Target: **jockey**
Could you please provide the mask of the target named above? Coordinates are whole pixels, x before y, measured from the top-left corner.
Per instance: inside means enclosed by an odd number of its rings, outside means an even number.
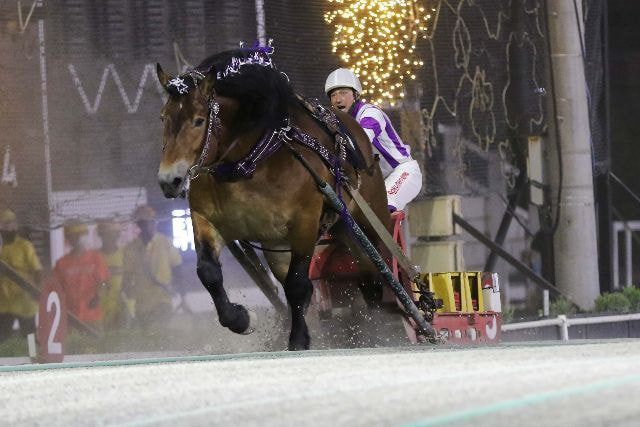
[[[411,156],[409,146],[404,144],[393,127],[387,115],[379,108],[373,105],[365,103],[359,99],[362,87],[356,75],[349,69],[340,68],[333,71],[327,78],[325,85],[325,92],[329,97],[332,106],[348,113],[357,120],[368,136],[373,145],[373,153],[379,155],[379,164],[384,178],[387,193],[389,211],[401,210],[420,193],[422,185],[422,174],[418,163]]]

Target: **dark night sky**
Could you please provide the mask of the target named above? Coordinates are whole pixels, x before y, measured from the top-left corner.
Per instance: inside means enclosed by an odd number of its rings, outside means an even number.
[[[612,143],[611,147],[613,172],[617,175],[638,194],[640,194],[640,175],[638,171],[638,163],[640,159],[640,1],[634,0],[609,0],[609,44],[611,129]],[[623,211],[624,215],[630,219],[638,219],[640,215],[640,206],[614,192],[614,205]]]

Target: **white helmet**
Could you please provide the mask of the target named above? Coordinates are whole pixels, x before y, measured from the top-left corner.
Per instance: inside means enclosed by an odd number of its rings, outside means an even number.
[[[328,95],[334,89],[342,87],[353,88],[356,92],[361,93],[362,91],[362,87],[360,82],[356,75],[350,70],[345,68],[338,68],[329,74],[326,80],[325,85],[325,93]]]

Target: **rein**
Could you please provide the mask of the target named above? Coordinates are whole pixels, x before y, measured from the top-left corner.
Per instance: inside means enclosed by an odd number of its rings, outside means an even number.
[[[338,156],[332,153],[314,137],[309,135],[296,126],[292,126],[287,119],[282,127],[274,130],[267,130],[253,147],[248,155],[240,160],[232,162],[224,162],[223,159],[237,143],[237,139],[216,162],[209,166],[204,165],[209,154],[212,140],[219,140],[217,132],[213,132],[213,126],[220,127],[219,110],[219,104],[214,100],[213,96],[208,99],[209,109],[208,127],[203,149],[198,160],[188,171],[189,180],[196,178],[200,173],[205,172],[213,175],[219,180],[225,182],[231,182],[243,179],[250,179],[255,172],[258,163],[273,155],[285,142],[294,141],[316,152],[324,162],[335,175],[342,175],[341,164],[346,158],[344,143],[346,139],[336,138],[336,143],[338,150]]]
[[[194,69],[190,72],[195,76],[194,80],[197,89],[201,96],[205,99],[208,106],[208,119],[207,130],[203,147],[198,160],[194,165],[190,167],[187,174],[189,181],[194,179],[203,171],[208,171],[208,167],[203,166],[208,157],[213,134],[219,142],[219,137],[218,132],[221,127],[221,122],[218,116],[220,109],[219,103],[215,101],[215,89],[212,89],[212,93],[209,97],[205,96],[198,84],[199,80],[206,78],[200,71]],[[229,150],[227,150],[226,155]]]
[[[214,87],[208,96],[203,93],[199,84],[206,76],[200,70],[194,69],[187,72],[191,77],[196,88],[208,106],[208,118],[207,129],[202,150],[197,161],[187,171],[186,188],[189,188],[190,181],[194,179],[204,172],[211,174],[221,181],[228,182],[251,178],[255,172],[258,163],[272,155],[286,142],[295,141],[316,152],[335,176],[337,183],[343,179],[344,173],[341,164],[347,159],[346,144],[354,145],[350,138],[340,131],[337,117],[329,110],[321,106],[315,101],[310,101],[296,94],[296,96],[311,116],[328,130],[334,137],[337,150],[337,156],[332,153],[315,138],[309,135],[296,126],[291,126],[288,117],[284,122],[283,126],[274,130],[267,130],[257,143],[253,147],[250,153],[241,160],[233,162],[222,161],[239,140],[234,141],[220,158],[209,166],[205,166],[211,150],[214,140],[218,143],[215,148],[217,150],[219,145],[219,130],[222,124],[219,117],[220,105],[215,99],[216,95]]]
[[[271,249],[265,248],[261,246],[256,245],[246,240],[242,240],[243,243],[255,249],[262,250],[260,251],[267,252],[273,252],[277,253],[292,252],[292,249]]]
[[[316,138],[306,133],[296,126],[291,126],[288,117],[280,128],[266,131],[245,157],[235,162],[223,162],[224,158],[235,146],[239,140],[234,141],[225,151],[219,159],[209,166],[205,166],[215,140],[217,144],[215,149],[219,149],[219,131],[221,127],[221,122],[219,117],[220,105],[215,99],[215,88],[208,97],[203,93],[199,84],[206,76],[199,71],[194,69],[189,72],[199,93],[205,100],[208,106],[208,118],[207,129],[202,150],[196,163],[190,167],[187,173],[187,183],[185,188],[189,188],[190,182],[204,172],[215,176],[219,181],[228,182],[251,178],[255,172],[258,163],[272,155],[284,145],[292,149],[291,143],[295,142],[310,149],[318,155],[334,176],[338,198],[342,200],[341,192],[342,186],[349,183],[341,164],[347,159],[346,144],[354,145],[350,137],[341,131],[338,120],[334,113],[320,105],[315,100],[310,101],[298,95],[297,97],[309,114],[327,130],[334,138],[337,154],[331,152]],[[290,252],[290,249],[269,249],[244,241],[249,246],[267,252]]]
[[[206,160],[208,156],[212,138],[214,123],[217,131],[220,126],[220,120],[218,116],[219,110],[219,103],[215,102],[212,96],[208,101],[209,110],[208,119],[208,123],[206,137],[204,145],[198,161],[195,166],[197,169],[202,169]],[[218,136],[216,131],[216,139],[219,139]]]

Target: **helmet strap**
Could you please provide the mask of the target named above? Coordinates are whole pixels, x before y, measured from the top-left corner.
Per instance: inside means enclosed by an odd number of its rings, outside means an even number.
[[[348,111],[348,114],[352,115],[352,114],[355,109],[357,104],[358,104],[359,100],[356,98],[351,106]]]
[[[354,111],[356,106],[359,101],[360,95],[355,89],[351,88],[353,93],[354,99],[354,101],[350,108],[349,107],[348,113],[351,115],[353,111]]]

